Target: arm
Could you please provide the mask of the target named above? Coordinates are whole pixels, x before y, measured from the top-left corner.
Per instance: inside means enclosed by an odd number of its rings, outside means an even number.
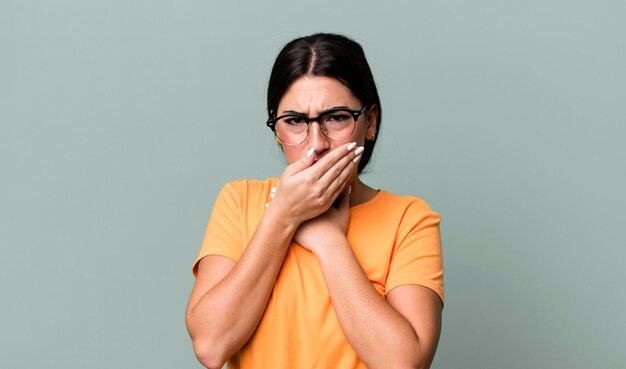
[[[441,328],[441,302],[438,296],[428,288],[415,285],[398,286],[390,291],[386,300],[376,292],[360,266],[344,236],[342,235],[333,242],[333,247],[320,248],[316,255],[321,265],[332,302],[342,329],[348,340],[368,368],[429,368],[434,356]]]
[[[288,167],[281,178],[280,194],[266,210],[255,233],[238,262],[219,256],[206,256],[200,261],[197,279],[190,298],[186,314],[186,324],[191,337],[196,355],[201,363],[210,368],[218,368],[246,343],[253,333],[263,314],[290,241],[299,224],[322,213],[329,208],[349,179],[356,165],[352,148],[347,150],[348,145],[342,145],[314,164],[312,157],[301,159]]]
[[[268,209],[261,221],[249,245],[237,263],[222,256],[207,256],[200,261],[197,278],[189,302],[186,315],[186,322],[196,355],[199,361],[208,368],[221,368],[224,362],[238,350],[250,338],[260,319],[266,306],[294,229],[293,225],[279,221],[275,213]]]
[[[337,208],[332,208],[321,215],[300,225],[294,237],[297,242],[312,251],[319,261],[329,293],[341,327],[346,337],[363,362],[370,368],[428,368],[434,356],[440,333],[442,304],[437,294],[428,288],[408,283],[399,283],[398,278],[394,281],[386,299],[375,290],[352,251],[345,234],[349,220],[349,192],[344,194]],[[438,217],[432,217],[416,226],[403,229],[400,253],[414,252],[415,248],[409,247],[417,242],[424,242],[439,246]],[[403,255],[400,260],[411,259],[412,256]],[[409,268],[421,267],[409,264]],[[438,254],[435,250],[429,256]],[[408,264],[400,263],[404,268]]]

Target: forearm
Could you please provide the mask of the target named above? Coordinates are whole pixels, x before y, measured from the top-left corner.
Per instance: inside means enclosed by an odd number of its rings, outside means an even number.
[[[421,364],[420,343],[417,335],[409,322],[374,289],[358,262],[345,238],[337,240],[335,244],[316,253],[322,269],[329,293],[341,327],[349,342],[368,368],[419,368]]]
[[[240,259],[223,279],[204,294],[191,309],[187,317],[187,324],[197,355],[212,357],[211,361],[225,361],[235,353],[251,336],[259,322],[265,309],[276,279],[282,265],[287,248],[295,230],[294,226],[278,221],[279,217],[268,215],[269,210],[263,217],[254,235]]]

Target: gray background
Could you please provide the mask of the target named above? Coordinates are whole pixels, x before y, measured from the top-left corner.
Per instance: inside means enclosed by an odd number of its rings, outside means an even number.
[[[224,182],[242,178],[279,176],[285,164],[265,124],[265,89],[273,58],[287,40],[319,30],[346,33],[363,44],[379,85],[384,112],[381,140],[365,182],[395,193],[421,196],[442,215],[446,298],[444,329],[433,368],[625,368],[626,307],[625,194],[626,7],[622,1],[534,1],[302,2],[118,1],[4,1],[0,2],[0,308],[0,368],[198,368],[184,325],[184,310],[193,281],[190,267],[199,249],[214,198]]]

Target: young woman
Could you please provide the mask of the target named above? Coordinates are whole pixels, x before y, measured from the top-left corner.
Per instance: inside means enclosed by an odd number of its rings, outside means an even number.
[[[238,181],[225,185],[216,200],[199,256],[192,267],[196,279],[186,313],[186,322],[198,360],[207,368],[219,368],[227,361],[230,368],[428,368],[434,356],[440,333],[443,298],[443,273],[438,215],[420,198],[395,195],[368,187],[358,176],[371,157],[381,120],[381,105],[371,71],[359,44],[346,37],[332,34],[317,34],[293,40],[285,46],[275,61],[268,88],[268,125],[272,130],[289,163],[280,178]]]

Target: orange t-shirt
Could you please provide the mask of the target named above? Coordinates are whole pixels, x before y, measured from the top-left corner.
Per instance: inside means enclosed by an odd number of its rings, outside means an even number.
[[[365,368],[340,328],[319,264],[313,253],[292,242],[288,250],[264,314],[250,340],[228,362],[228,368],[274,368]],[[409,284],[421,285],[430,288],[443,300],[443,267],[439,227],[440,217],[420,198],[394,195],[381,191],[370,201],[350,208],[350,222],[347,238],[357,259],[377,292],[383,296],[394,287]],[[191,269],[196,276],[198,260],[208,255],[222,255],[237,262],[250,241],[265,210],[271,188],[277,186],[278,179],[271,178],[264,181],[244,180],[226,184],[216,199],[199,255]]]

